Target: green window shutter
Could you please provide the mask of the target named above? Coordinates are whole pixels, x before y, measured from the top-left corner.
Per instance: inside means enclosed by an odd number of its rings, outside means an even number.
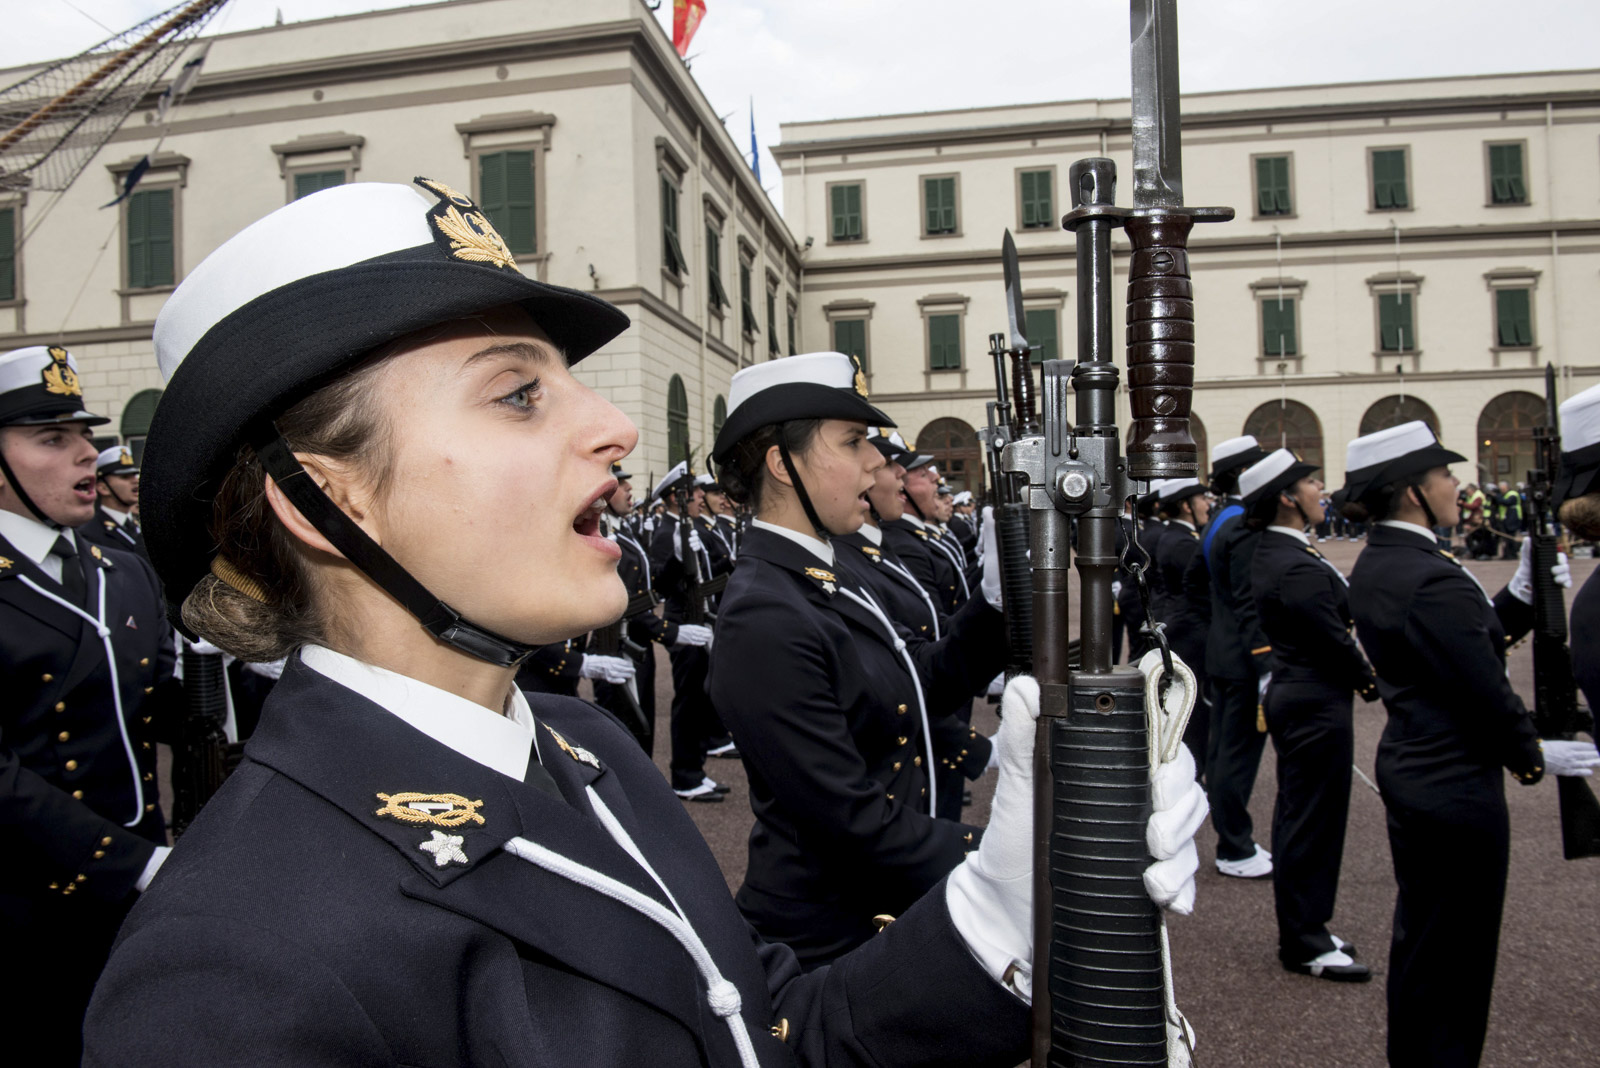
[[[1490,145],[1491,199],[1494,204],[1521,204],[1527,201],[1526,188],[1523,170],[1522,145],[1518,144]]]
[[[1263,330],[1263,355],[1270,357],[1297,355],[1295,312],[1295,299],[1286,297],[1280,301],[1275,297],[1262,301]]]
[[[1530,291],[1526,289],[1501,289],[1496,291],[1497,319],[1497,338],[1499,347],[1524,347],[1533,344]]]
[[[534,155],[531,151],[508,151],[479,157],[479,205],[491,224],[500,234],[513,254],[522,255],[536,253]]]
[[[669,380],[667,404],[668,444],[668,464],[675,465],[688,459],[690,450],[689,429],[689,412],[686,390],[681,377],[675,374]]]
[[[1043,228],[1054,226],[1051,179],[1051,171],[1022,172],[1020,176],[1022,203],[1022,227],[1027,228]]]
[[[925,179],[925,222],[927,235],[956,233],[955,179],[951,177]]]
[[[833,186],[830,193],[833,241],[851,241],[858,240],[862,237],[861,214],[861,186],[857,184],[843,184]]]
[[[721,236],[714,227],[706,225],[706,247],[709,299],[713,306],[719,308],[728,306],[729,302],[722,281],[720,247]]]
[[[137,191],[128,198],[127,219],[128,283],[131,289],[172,285],[174,277],[173,238],[173,193],[171,189]]]
[[[1379,209],[1393,209],[1409,207],[1404,150],[1386,150],[1372,152],[1374,206]]]
[[[720,394],[714,398],[712,436],[713,441],[720,436],[722,428],[726,421],[727,414],[726,399]]]
[[[740,273],[741,313],[741,329],[746,334],[752,336],[756,333],[756,318],[752,304],[752,280],[750,266],[741,262]]]
[[[16,281],[15,262],[16,258],[15,235],[15,208],[0,209],[0,300],[8,301],[16,298]]]
[[[797,348],[796,343],[795,316],[791,307],[787,313],[787,332],[788,354],[792,356],[796,354]]]
[[[1035,364],[1059,358],[1058,327],[1058,312],[1054,309],[1026,310],[1023,327],[1031,349],[1030,362]]]
[[[297,200],[313,193],[344,184],[346,180],[345,172],[341,170],[297,173],[294,180],[295,199]]]
[[[1293,212],[1289,186],[1289,161],[1287,156],[1261,157],[1256,159],[1257,179],[1258,215],[1286,215]]]
[[[660,178],[662,218],[662,234],[663,266],[674,274],[683,274],[687,267],[678,238],[678,188],[663,174]]]
[[[960,331],[960,315],[934,315],[928,317],[929,349],[929,365],[931,370],[952,370],[961,368]]]
[[[865,371],[867,363],[866,344],[866,321],[859,319],[842,319],[834,321],[834,350],[857,358]]]
[[[1380,348],[1384,351],[1402,352],[1415,350],[1418,345],[1413,324],[1411,294],[1384,293],[1379,295]]]
[[[776,355],[781,351],[776,328],[776,295],[770,289],[767,293],[766,308],[766,323],[769,354]]]

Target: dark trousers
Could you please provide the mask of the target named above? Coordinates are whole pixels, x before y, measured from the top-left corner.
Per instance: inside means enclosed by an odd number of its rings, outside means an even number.
[[[635,709],[627,688],[597,680],[594,685],[596,701],[618,718],[641,745],[646,755],[652,755],[655,732],[655,651],[652,645],[641,655],[628,654],[636,666],[635,685],[638,709]]]
[[[705,759],[713,733],[722,728],[714,714],[706,688],[709,659],[708,651],[701,646],[669,649],[674,689],[671,708],[670,731],[671,752],[670,759],[672,789],[685,790],[699,786],[705,778]]]
[[[1286,963],[1302,964],[1336,948],[1326,928],[1334,909],[1343,852],[1351,790],[1353,751],[1352,694],[1318,680],[1275,679],[1267,696],[1266,717],[1277,756],[1277,791],[1272,828],[1274,894],[1279,933],[1279,956]]]
[[[966,788],[966,778],[961,769],[940,766],[933,770],[937,787],[937,810],[933,813],[937,817],[957,821],[961,821],[962,798]],[[967,701],[954,712],[961,722],[970,725],[972,716],[972,701]]]
[[[1513,540],[1501,539],[1502,548],[1501,559],[1512,560],[1518,559],[1520,554],[1520,542]],[[1519,537],[1522,529],[1522,522],[1520,518],[1507,518],[1502,521],[1502,531],[1513,538]]]
[[[1389,1064],[1397,1067],[1468,1068],[1479,1065],[1493,986],[1509,856],[1509,828],[1501,769],[1494,768],[1474,797],[1453,805],[1450,798],[1434,798],[1426,808],[1406,806],[1392,794],[1391,783],[1379,778],[1388,808],[1388,829],[1398,890],[1387,984]]]
[[[13,1063],[77,1068],[81,1060],[83,1017],[120,925],[135,897],[114,905],[95,901],[82,894],[40,899],[0,893],[0,934],[12,963],[6,996],[0,999],[0,1023],[13,1038]],[[25,1053],[24,1045],[35,1053]]]
[[[1218,835],[1217,856],[1219,860],[1237,861],[1251,858],[1255,849],[1253,824],[1247,807],[1257,775],[1266,737],[1256,726],[1259,703],[1257,682],[1226,679],[1211,679],[1213,696],[1206,765],[1206,774],[1212,824]]]

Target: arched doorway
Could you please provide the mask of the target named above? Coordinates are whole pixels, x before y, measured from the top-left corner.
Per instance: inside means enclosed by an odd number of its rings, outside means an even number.
[[[1438,417],[1431,406],[1417,398],[1397,394],[1382,398],[1367,409],[1360,422],[1359,435],[1363,436],[1414,421],[1424,421],[1437,437],[1440,433]]]
[[[931,421],[918,435],[916,447],[918,452],[933,456],[942,474],[955,492],[969,490],[976,495],[981,494],[984,486],[982,450],[974,429],[962,420],[948,417]]]
[[[1534,393],[1515,391],[1502,394],[1492,399],[1484,408],[1478,420],[1478,459],[1482,478],[1514,483],[1525,480],[1535,461],[1533,428],[1545,423],[1545,401]]]
[[[690,450],[689,427],[689,409],[685,386],[680,376],[675,374],[669,380],[667,401],[668,461],[669,468],[689,459]]]
[[[142,460],[142,454],[151,421],[163,391],[159,389],[146,389],[134,395],[125,405],[119,426],[122,442],[132,451],[136,465]]]
[[[1323,463],[1323,439],[1319,420],[1310,408],[1299,402],[1285,399],[1265,403],[1254,410],[1246,420],[1242,433],[1255,436],[1262,448],[1270,451],[1285,447],[1297,454],[1303,461],[1321,467]]]

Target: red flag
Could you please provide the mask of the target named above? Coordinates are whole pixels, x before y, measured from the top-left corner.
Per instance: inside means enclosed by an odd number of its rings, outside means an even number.
[[[699,25],[705,14],[705,0],[674,0],[673,37],[673,45],[680,57],[685,57]]]

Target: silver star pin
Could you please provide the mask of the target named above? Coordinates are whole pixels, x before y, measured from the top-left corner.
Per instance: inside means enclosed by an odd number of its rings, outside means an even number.
[[[464,842],[464,836],[449,835],[436,830],[431,832],[431,840],[420,843],[419,848],[426,852],[433,854],[436,866],[443,867],[453,862],[465,864],[470,862],[461,847]]]

